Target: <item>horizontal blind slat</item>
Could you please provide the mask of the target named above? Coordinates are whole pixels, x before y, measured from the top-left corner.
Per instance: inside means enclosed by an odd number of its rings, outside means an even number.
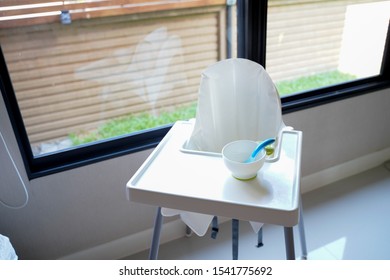
[[[186,0],[174,1],[170,0],[160,1],[134,1],[118,0],[104,1],[100,1],[73,3],[70,1],[60,1],[48,3],[48,6],[36,7],[30,7],[22,8],[22,5],[13,6],[19,9],[9,10],[11,5],[7,5],[7,9],[0,9],[0,28],[8,28],[34,25],[39,24],[60,22],[60,14],[62,10],[68,10],[71,16],[72,20],[88,19],[102,17],[118,16],[123,15],[161,11],[210,6],[225,5],[225,0]],[[33,4],[29,1],[26,1],[29,5]],[[10,4],[7,0],[4,4]],[[19,4],[24,3],[19,1]]]

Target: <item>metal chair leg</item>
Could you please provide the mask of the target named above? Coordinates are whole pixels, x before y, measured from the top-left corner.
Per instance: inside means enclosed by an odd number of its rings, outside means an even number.
[[[163,220],[163,217],[161,213],[161,207],[158,207],[155,220],[154,229],[153,233],[152,242],[149,254],[149,259],[152,260],[156,260],[158,256],[159,245],[160,241],[160,237]]]
[[[301,258],[304,260],[308,259],[307,258],[307,250],[305,232],[303,214],[302,201],[300,201],[300,209],[299,225],[299,231],[301,246],[302,254]]]
[[[238,246],[239,228],[239,220],[235,219],[232,219],[232,255],[233,260],[237,260],[238,258]]]
[[[293,235],[293,228],[291,227],[284,227],[285,244],[286,248],[286,259],[289,260],[294,260],[295,258],[294,240]]]

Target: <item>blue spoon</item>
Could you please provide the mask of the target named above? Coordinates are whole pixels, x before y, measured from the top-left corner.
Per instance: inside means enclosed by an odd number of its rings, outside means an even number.
[[[270,138],[268,139],[267,139],[262,142],[257,146],[248,159],[243,162],[245,163],[249,163],[254,161],[257,155],[262,149],[271,144],[274,142],[275,142],[275,138]]]

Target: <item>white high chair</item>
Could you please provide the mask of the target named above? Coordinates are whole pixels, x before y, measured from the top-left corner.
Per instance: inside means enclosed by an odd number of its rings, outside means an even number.
[[[286,127],[282,119],[280,98],[272,80],[261,65],[245,59],[228,59],[216,63],[203,71],[199,91],[198,105],[195,123],[177,123],[144,164],[128,183],[128,192],[130,200],[159,205],[157,213],[150,255],[151,260],[157,258],[162,219],[163,216],[179,215],[183,221],[192,231],[201,236],[205,234],[211,224],[216,227],[215,216],[231,217],[233,222],[233,259],[238,259],[238,219],[250,221],[254,230],[258,232],[258,246],[262,243],[262,222],[283,225],[285,229],[286,255],[289,260],[295,258],[292,226],[298,223],[302,250],[302,258],[306,258],[307,253],[300,195],[300,176],[301,132],[293,131],[291,127]],[[269,157],[265,165],[255,179],[243,182],[232,178],[223,165],[220,153],[225,144],[240,139],[260,141],[272,137],[276,138],[274,154]],[[197,177],[193,173],[196,168],[200,172]],[[179,178],[174,174],[180,174],[184,178]]]

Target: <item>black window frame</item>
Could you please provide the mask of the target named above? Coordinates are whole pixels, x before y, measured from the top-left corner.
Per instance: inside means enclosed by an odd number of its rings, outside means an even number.
[[[355,80],[348,82],[301,92],[281,97],[282,109],[282,113],[288,113],[317,106],[366,93],[368,93],[390,87],[390,17],[387,32],[384,51],[380,73],[378,76]],[[266,68],[266,55],[267,23],[268,0],[237,0],[238,10],[238,57],[247,58],[252,60],[260,64]],[[253,12],[258,10],[258,13]]]
[[[66,150],[34,156],[31,147],[6,64],[0,45],[0,88],[19,147],[29,180],[108,159],[154,148],[168,132],[172,125],[168,125],[131,134],[78,146]],[[356,80],[341,84],[298,93],[281,98],[283,114],[312,107],[371,92],[390,87],[390,30],[388,29],[386,42],[380,75],[374,77]],[[266,57],[267,21],[268,0],[237,0],[238,49],[238,57],[250,59],[266,67],[265,62]]]

